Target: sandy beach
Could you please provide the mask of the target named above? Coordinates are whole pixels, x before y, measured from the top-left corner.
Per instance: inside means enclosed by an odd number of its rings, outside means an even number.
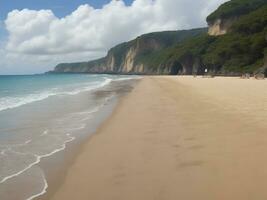
[[[161,77],[144,77],[136,86],[131,93],[122,98],[112,115],[83,146],[72,165],[70,166],[63,182],[51,199],[56,200],[193,200],[267,200],[267,194],[267,93],[267,81],[247,80],[236,78],[225,78]]]

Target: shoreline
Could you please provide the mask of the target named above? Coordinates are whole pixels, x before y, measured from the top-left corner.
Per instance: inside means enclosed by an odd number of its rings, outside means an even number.
[[[115,99],[110,105],[106,105],[101,114],[101,123],[99,120],[96,125],[94,125],[88,135],[83,135],[78,138],[75,138],[74,140],[67,144],[65,149],[59,152],[52,157],[44,158],[46,159],[41,160],[40,165],[46,175],[46,179],[48,187],[46,188],[46,192],[37,196],[33,199],[40,200],[50,199],[60,186],[65,179],[66,174],[70,166],[72,166],[76,159],[77,155],[81,152],[83,147],[87,142],[95,133],[99,126],[111,115],[119,100],[120,99]],[[117,97],[120,98],[122,97]]]
[[[24,160],[26,166],[22,166],[19,171],[3,178],[0,188],[1,199],[13,200],[20,199],[30,200],[33,199],[49,199],[63,180],[67,170],[79,152],[81,147],[92,135],[103,122],[111,115],[112,111],[117,104],[121,97],[129,93],[137,82],[139,78],[130,78],[126,77],[112,80],[109,84],[103,84],[91,92],[87,92],[65,99],[65,103],[61,106],[65,111],[61,111],[57,103],[60,97],[37,103],[28,109],[29,113],[37,107],[41,112],[43,108],[47,108],[47,112],[43,112],[40,116],[43,120],[39,120],[38,115],[35,117],[36,121],[31,121],[37,128],[30,132],[28,137],[25,137],[25,142],[14,145],[14,154],[24,155],[28,155],[34,158],[28,163]],[[38,143],[43,138],[44,150],[34,149],[34,142]],[[3,161],[2,157],[6,157],[8,166],[9,157],[5,156],[5,152],[10,150],[3,148],[1,152],[1,159]],[[49,121],[47,116],[53,112],[57,115]],[[50,138],[54,138],[55,142],[46,143]],[[27,112],[27,107],[21,109],[20,113],[25,109]],[[13,145],[9,152],[13,152]],[[5,170],[5,165],[0,168]],[[27,147],[28,144],[32,146]]]
[[[131,91],[133,86],[139,81],[139,77],[138,79],[128,79],[116,81],[116,80],[109,85],[98,91],[95,91],[94,94],[95,98],[102,98],[102,96],[106,96],[106,93],[116,93],[115,99],[114,97],[105,104],[103,106],[100,111],[97,112],[96,119],[92,122],[90,122],[90,132],[86,134],[82,134],[66,144],[66,146],[63,150],[58,152],[52,157],[46,157],[41,160],[38,164],[44,172],[45,180],[47,185],[41,193],[34,195],[27,200],[36,199],[41,200],[50,199],[61,184],[64,181],[66,173],[71,165],[74,163],[77,156],[81,151],[83,147],[87,142],[96,132],[99,127],[112,115],[113,111],[119,103],[121,99]]]
[[[267,197],[267,192],[261,188],[266,184],[265,168],[267,164],[262,158],[266,155],[265,146],[267,139],[262,133],[266,132],[265,113],[254,109],[260,106],[264,111],[267,107],[266,103],[258,106],[258,102],[251,104],[255,99],[262,100],[267,97],[258,90],[265,88],[266,82],[262,83],[232,78],[225,85],[224,78],[210,79],[196,79],[188,77],[177,78],[173,77],[146,77],[140,81],[133,91],[123,98],[113,113],[90,139],[84,144],[72,165],[68,169],[65,179],[51,199],[59,200],[64,199],[136,199],[189,199],[242,199],[263,198]],[[217,102],[217,97],[233,95],[229,97]],[[225,107],[220,102],[229,103],[230,107]],[[239,98],[250,97],[242,103]],[[260,158],[253,156],[256,152],[261,154]],[[208,93],[202,93],[203,87],[207,89]],[[248,96],[253,88],[254,95]],[[235,109],[236,103],[240,105],[239,109]],[[239,88],[246,85],[245,89]],[[236,123],[237,118],[241,123]],[[239,111],[245,111],[246,115]],[[220,89],[229,89],[224,91]],[[257,180],[258,184],[254,184]]]

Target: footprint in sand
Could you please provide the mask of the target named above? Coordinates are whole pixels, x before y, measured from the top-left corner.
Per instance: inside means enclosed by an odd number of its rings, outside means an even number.
[[[194,160],[192,161],[188,161],[179,163],[177,167],[179,169],[183,169],[187,168],[200,166],[204,164],[204,161],[200,160]]]
[[[171,145],[176,149],[177,149],[181,147],[181,145],[179,144],[173,144],[175,145]]]
[[[126,175],[126,173],[122,172],[118,172],[116,173],[112,176],[112,180],[113,184],[117,185],[121,185],[123,182]]]
[[[122,166],[118,166],[114,168],[113,171],[114,171],[111,178],[113,184],[118,185],[120,185],[123,181],[126,176],[125,168]]]
[[[187,141],[191,141],[195,140],[195,137],[189,137],[184,139]]]
[[[202,149],[206,146],[202,145],[194,145],[187,148],[191,150],[197,150]]]

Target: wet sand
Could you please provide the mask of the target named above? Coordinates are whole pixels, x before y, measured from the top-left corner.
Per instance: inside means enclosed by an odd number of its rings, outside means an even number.
[[[71,200],[75,199],[84,200],[178,200],[236,200],[267,199],[267,108],[267,81],[247,80],[236,78],[218,78],[168,77],[146,77],[138,83],[133,91],[122,99],[112,115],[89,141],[84,145],[71,166],[62,184],[51,199],[56,200]]]
[[[100,99],[109,97],[113,96],[94,116],[93,120],[87,121],[88,130],[87,134],[81,134],[72,142],[67,144],[67,148],[63,151],[58,152],[52,157],[42,159],[39,165],[44,172],[45,176],[47,182],[49,187],[45,194],[38,197],[35,199],[42,200],[51,199],[51,198],[63,181],[67,172],[69,168],[73,163],[75,159],[84,145],[96,131],[99,126],[111,115],[119,100],[120,99],[131,91],[137,83],[139,79],[131,79],[133,80],[121,81],[114,81],[110,84],[100,90],[96,91],[91,94],[90,99],[97,101]],[[18,197],[20,195],[20,191],[19,193],[17,188]],[[7,200],[11,200],[8,197]]]

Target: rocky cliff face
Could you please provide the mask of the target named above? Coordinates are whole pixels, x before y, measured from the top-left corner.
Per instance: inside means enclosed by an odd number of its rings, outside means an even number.
[[[208,34],[211,36],[217,36],[226,34],[229,30],[232,25],[237,19],[235,18],[227,19],[223,19],[219,18],[212,22],[209,22],[209,27]]]
[[[226,2],[221,5],[212,13],[207,17],[207,22],[209,26],[209,29],[208,34],[212,36],[217,36],[226,34],[229,30],[232,25],[238,18],[262,7],[266,5],[267,4],[267,0],[231,0]]]
[[[171,74],[175,71],[176,72],[178,70],[173,69],[173,66],[164,66],[160,65],[156,66],[151,66],[144,61],[152,55],[174,45],[176,45],[181,42],[192,37],[205,33],[208,30],[205,28],[199,28],[201,29],[196,29],[184,31],[171,31],[155,33],[147,34],[139,37],[132,41],[125,43],[119,45],[111,49],[108,53],[106,57],[96,60],[87,62],[75,63],[63,63],[56,66],[53,73],[108,73],[131,74]]]

